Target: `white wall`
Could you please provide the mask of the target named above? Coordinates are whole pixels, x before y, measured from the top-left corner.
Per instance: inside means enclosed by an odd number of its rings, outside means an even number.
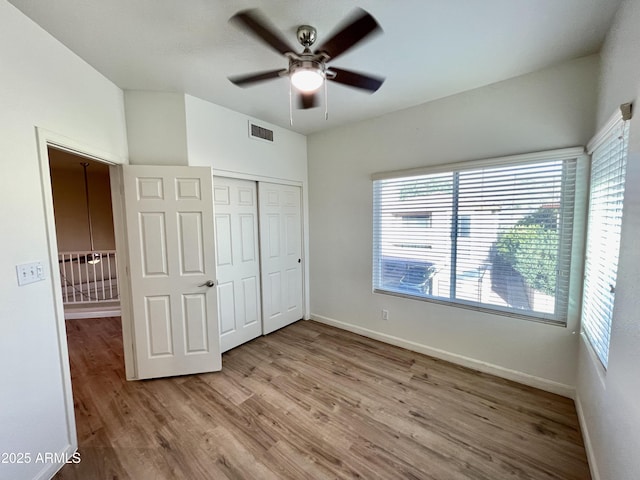
[[[370,175],[375,172],[584,145],[593,133],[594,127],[598,56],[591,56],[541,71],[342,128],[310,135],[308,141],[311,229],[311,317],[359,332],[569,395],[574,391],[578,342],[576,311],[566,328],[414,300],[372,293],[372,186]],[[381,321],[381,308],[389,309],[390,321]]]
[[[217,170],[302,182],[307,181],[307,151],[306,137],[302,135],[186,94],[187,137],[189,164],[195,166],[211,166]],[[259,125],[274,131],[274,141],[270,143],[250,138],[248,124],[250,120]]]
[[[130,164],[143,165],[188,165],[185,102],[185,96],[181,93],[173,93],[127,90],[124,95]]]
[[[309,316],[309,210],[307,172],[307,142],[305,136],[191,96],[185,95],[187,126],[186,125],[189,166],[211,166],[217,175],[277,182],[288,181],[302,186],[303,198],[304,261],[305,290],[305,317]],[[270,143],[250,138],[248,120],[274,131],[274,142]]]
[[[577,398],[580,409],[584,437],[587,443],[594,480],[624,480],[640,478],[640,283],[640,251],[637,246],[640,235],[640,123],[640,54],[640,0],[625,0],[620,8],[601,54],[602,60],[599,97],[598,126],[602,126],[622,103],[634,101],[636,109],[631,125],[625,196],[623,211],[623,224],[617,286],[612,328],[608,369],[604,371],[586,343],[582,341],[579,356],[579,368]]]
[[[34,24],[5,0],[0,0],[0,85],[0,160],[3,173],[0,177],[0,224],[2,228],[2,248],[0,252],[0,322],[2,329],[0,342],[0,452],[27,452],[32,454],[61,451],[68,443],[62,387],[62,376],[50,269],[35,127],[41,127],[124,160],[127,152],[122,92]],[[46,270],[47,280],[26,286],[17,287],[15,264],[42,260]],[[31,463],[26,465],[0,464],[0,479],[31,479],[52,465]]]

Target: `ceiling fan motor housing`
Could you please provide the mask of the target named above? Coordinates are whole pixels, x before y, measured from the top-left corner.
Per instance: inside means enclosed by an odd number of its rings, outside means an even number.
[[[297,38],[300,44],[306,48],[310,47],[315,43],[317,31],[314,27],[307,25],[300,25],[297,30]]]
[[[325,68],[325,64],[320,60],[316,59],[292,58],[290,61],[290,66],[289,71],[292,72],[299,70],[312,70],[324,75]]]

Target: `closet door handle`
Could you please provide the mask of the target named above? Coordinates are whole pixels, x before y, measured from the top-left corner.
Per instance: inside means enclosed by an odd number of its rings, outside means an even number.
[[[211,280],[209,280],[204,283],[200,285],[199,286],[199,287],[203,287],[205,286],[210,288],[215,286],[215,282]]]

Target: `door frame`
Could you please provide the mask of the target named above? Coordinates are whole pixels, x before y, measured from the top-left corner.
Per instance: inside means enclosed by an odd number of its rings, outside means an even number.
[[[58,263],[58,250],[53,203],[53,197],[50,173],[50,162],[48,150],[50,147],[71,153],[77,156],[110,165],[110,177],[117,165],[125,163],[124,159],[52,131],[36,126],[36,137],[46,231],[50,275],[48,281],[53,292],[54,312],[55,317],[63,395],[65,407],[68,445],[65,452],[70,455],[77,451],[78,445],[69,362],[69,358],[60,273]],[[123,313],[127,306],[122,300],[121,305]],[[114,228],[116,228],[116,218],[114,214]],[[120,247],[116,240],[116,248]]]
[[[124,194],[123,164],[110,164],[109,172],[110,176],[114,234],[116,249],[121,267],[118,279],[120,300],[123,347],[125,370],[125,376],[127,380],[136,380],[138,376],[134,347],[135,341],[133,323],[133,308],[131,296],[129,250],[128,246]]]
[[[265,176],[249,174],[238,172],[213,168],[212,173],[213,176],[225,177],[234,179],[254,181],[258,183],[258,188],[260,182],[294,186],[299,187],[301,192],[301,203],[300,207],[302,266],[302,291],[303,319],[310,320],[309,290],[308,263],[309,254],[308,231],[308,199],[307,192],[305,188],[305,182]],[[262,294],[262,285],[261,287],[261,296]]]

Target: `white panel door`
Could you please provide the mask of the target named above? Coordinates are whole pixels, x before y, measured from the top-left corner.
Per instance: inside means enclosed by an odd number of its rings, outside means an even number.
[[[262,331],[260,292],[260,273],[258,231],[258,203],[256,182],[214,176],[215,233],[216,241],[216,265],[218,284],[218,313],[222,353],[261,335]]]
[[[132,299],[134,353],[138,379],[162,377],[216,371],[221,370],[221,356],[216,303],[215,273],[213,218],[212,177],[210,168],[197,167],[123,166],[126,227],[129,247],[129,269]]]
[[[303,318],[303,290],[302,259],[301,191],[300,187],[259,182],[259,201],[261,268],[263,308],[263,332],[267,334]]]

